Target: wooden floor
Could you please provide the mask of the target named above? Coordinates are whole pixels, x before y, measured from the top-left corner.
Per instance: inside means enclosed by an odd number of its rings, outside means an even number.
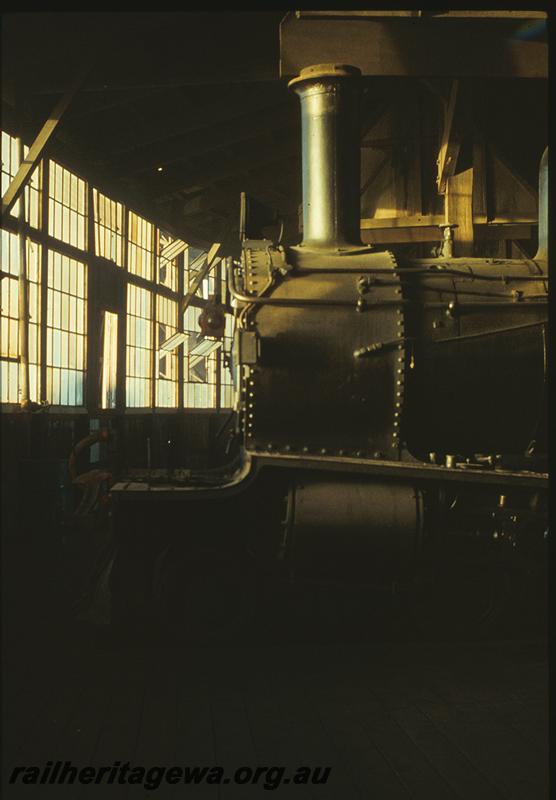
[[[29,637],[22,630],[4,657],[4,782],[14,766],[71,760],[75,765],[111,765],[115,760],[143,765],[219,765],[232,772],[239,766],[284,766],[293,772],[299,765],[332,767],[327,784],[312,786],[281,785],[276,791],[279,797],[397,800],[407,799],[538,800],[548,797],[547,670],[545,647],[539,642],[428,643],[420,642],[270,644],[230,647],[103,646],[74,631],[65,642],[59,632],[50,640],[46,629]],[[5,787],[5,797],[63,798],[150,797],[248,798],[273,794],[261,786],[161,786],[156,792],[130,785],[54,787],[43,786]]]

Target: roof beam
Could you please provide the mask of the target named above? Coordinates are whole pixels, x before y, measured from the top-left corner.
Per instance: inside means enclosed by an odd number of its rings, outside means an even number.
[[[280,73],[282,77],[297,75],[301,69],[316,63],[348,63],[357,67],[367,76],[469,77],[526,78],[546,78],[548,73],[548,44],[543,41],[527,41],[517,38],[515,19],[461,19],[449,17],[386,17],[382,19],[364,17],[348,19],[331,17],[314,17],[289,13],[282,22],[280,28]]]
[[[297,108],[287,101],[255,114],[251,112],[235,119],[228,125],[202,128],[187,135],[176,137],[166,142],[162,141],[130,153],[126,156],[114,157],[114,168],[116,176],[145,172],[178,161],[188,161],[196,156],[217,151],[249,141],[254,142],[256,138],[270,130],[283,132],[300,126]]]
[[[88,64],[85,69],[80,70],[62,97],[58,102],[39,132],[29,150],[28,154],[22,161],[15,175],[2,199],[2,208],[1,212],[2,220],[9,213],[20,196],[28,180],[42,157],[48,143],[59,124],[62,116],[75,94],[82,85],[90,66]]]
[[[390,219],[361,219],[361,238],[364,243],[383,245],[428,242],[441,242],[443,236],[439,225],[444,223],[444,215],[433,215],[429,217],[413,217]],[[473,225],[474,236],[476,240],[501,240],[530,239],[532,235],[532,229],[537,222],[529,220],[524,222],[517,219],[515,223],[476,223],[474,218]]]
[[[248,107],[252,115],[272,109],[284,98],[284,86],[276,80],[261,92],[260,87],[249,84],[241,87],[227,86],[226,91],[208,92],[205,102],[199,103],[195,97],[175,93],[176,107],[167,102],[142,124],[140,129],[135,129],[131,140],[127,132],[119,135],[117,131],[111,132],[114,138],[108,154],[111,159],[122,154],[126,154],[141,148],[151,146],[159,146],[162,141],[168,141],[176,137],[207,131],[213,126],[228,125],[243,115],[243,110]]]
[[[204,188],[228,178],[240,177],[243,173],[291,158],[300,152],[300,145],[298,137],[284,137],[280,142],[267,142],[255,147],[243,147],[240,152],[234,152],[233,157],[224,153],[218,160],[214,160],[210,165],[199,165],[191,169],[177,169],[155,188],[158,182],[152,181],[152,192],[157,191],[160,199],[180,190],[186,190],[190,187],[196,186]]]
[[[447,11],[396,10],[392,11],[360,10],[339,11],[335,10],[302,10],[295,13],[300,17],[333,17],[352,18],[369,17],[373,18],[392,17],[420,17],[427,16],[461,18],[483,18],[512,19],[547,19],[547,13],[543,11],[533,11],[525,10],[521,11],[495,10],[475,10],[467,11],[463,10]]]

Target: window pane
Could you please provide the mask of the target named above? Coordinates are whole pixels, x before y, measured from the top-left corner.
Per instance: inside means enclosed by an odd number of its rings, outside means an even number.
[[[178,360],[177,349],[169,352],[160,351],[160,346],[168,339],[177,332],[177,302],[162,296],[158,295],[156,299],[157,303],[157,319],[155,363],[156,375],[156,405],[162,407],[176,407],[178,398]]]
[[[86,363],[86,322],[84,310],[87,304],[86,264],[50,250],[48,254],[47,327],[47,400],[54,405],[79,405],[83,404]]]
[[[87,225],[86,202],[86,183],[68,170],[52,161],[49,162],[49,234],[77,248],[82,249],[86,248],[86,231]]]
[[[217,356],[216,352],[212,352],[207,355],[197,354],[194,350],[203,350],[202,345],[206,342],[212,342],[219,347],[220,343],[210,337],[203,337],[199,329],[198,318],[202,310],[189,305],[184,316],[184,331],[189,334],[184,350],[184,406],[191,408],[216,408],[216,374]]]
[[[128,215],[128,269],[131,273],[149,280],[153,279],[154,233],[154,225],[148,222],[133,212],[130,211]]]
[[[110,199],[94,188],[93,193],[95,221],[95,254],[113,262],[119,266],[123,266],[123,205]]]
[[[21,403],[21,368],[19,362],[19,305],[18,301],[19,247],[19,237],[15,234],[2,230],[1,269],[9,275],[0,282],[0,360],[2,380],[1,402]],[[39,370],[40,344],[40,268],[41,246],[27,238],[28,309],[29,313],[28,336],[29,358],[29,396],[32,401],[38,402],[40,398]]]
[[[126,357],[126,406],[131,407],[151,407],[151,390],[152,318],[151,306],[152,302],[152,292],[128,283],[127,292],[127,334]]]

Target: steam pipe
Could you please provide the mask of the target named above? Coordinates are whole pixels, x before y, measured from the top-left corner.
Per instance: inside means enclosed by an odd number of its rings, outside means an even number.
[[[547,261],[548,257],[548,146],[542,156],[539,169],[539,192],[538,215],[538,250],[533,259]]]
[[[352,66],[333,64],[321,64],[305,68],[288,85],[300,96],[302,131],[303,234],[302,246],[311,249],[339,250],[362,246],[360,235],[360,164],[359,89],[360,70]]]

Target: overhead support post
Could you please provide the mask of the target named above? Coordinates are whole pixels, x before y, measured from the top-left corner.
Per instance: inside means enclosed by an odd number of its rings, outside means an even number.
[[[445,194],[445,218],[443,228],[450,228],[453,224],[453,239],[455,246],[453,255],[457,257],[470,256],[474,255],[473,197],[474,168],[470,168],[448,178]]]
[[[27,238],[25,234],[25,196],[22,194],[19,210],[19,235],[18,239],[19,251],[18,298],[18,331],[20,406],[27,409],[30,403],[29,358],[29,340],[28,336],[29,326],[29,314],[27,266]]]

